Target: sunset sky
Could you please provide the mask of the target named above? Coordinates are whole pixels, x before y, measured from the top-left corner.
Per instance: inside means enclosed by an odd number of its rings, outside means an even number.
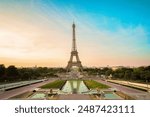
[[[11,65],[22,66],[34,66],[61,67],[65,67],[69,59],[72,45],[72,26],[73,20],[76,25],[76,29],[77,49],[79,53],[79,57],[81,61],[83,66],[94,66],[98,67],[103,66],[137,66],[150,65],[150,0],[0,0],[0,64],[5,64],[5,66]]]

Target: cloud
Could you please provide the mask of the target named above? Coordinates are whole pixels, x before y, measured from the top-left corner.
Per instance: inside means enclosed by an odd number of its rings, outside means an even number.
[[[76,29],[77,47],[81,61],[83,61],[83,65],[97,66],[106,65],[141,65],[150,64],[147,59],[150,59],[150,48],[147,42],[148,38],[147,32],[143,25],[141,24],[135,26],[129,25],[124,26],[124,24],[118,19],[112,17],[108,17],[102,14],[94,14],[81,12],[77,12],[73,6],[58,7],[57,5],[50,1],[48,4],[42,4],[37,1],[31,1],[29,6],[18,7],[19,4],[9,4],[9,10],[7,9],[4,13],[0,15],[0,48],[1,58],[8,58],[2,60],[8,63],[9,58],[14,60],[16,65],[24,65],[29,62],[31,66],[35,64],[44,65],[50,65],[54,66],[61,65],[65,66],[66,65],[70,55],[72,40],[72,29],[71,25],[74,19],[76,25]]]

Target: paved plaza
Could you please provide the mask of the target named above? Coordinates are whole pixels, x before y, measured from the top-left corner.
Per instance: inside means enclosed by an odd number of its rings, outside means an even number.
[[[105,81],[99,79],[95,79],[95,81],[105,84],[109,86],[126,94],[136,99],[145,100],[149,100],[150,98],[150,93],[145,91],[143,91],[129,87],[114,83]],[[50,80],[34,84],[29,85],[7,91],[0,92],[0,99],[8,99],[14,96],[24,93],[28,91],[32,91],[36,88],[43,85],[48,83],[51,82],[55,81],[57,79],[52,79]],[[59,98],[57,99],[62,100],[89,100],[92,98],[88,95],[80,94],[68,94],[64,95],[60,95],[58,96]]]

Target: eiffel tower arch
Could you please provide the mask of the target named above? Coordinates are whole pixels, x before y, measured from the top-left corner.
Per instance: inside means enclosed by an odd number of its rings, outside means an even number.
[[[83,71],[83,68],[80,60],[78,55],[76,43],[75,32],[75,25],[74,22],[72,26],[73,30],[73,36],[72,45],[72,49],[70,59],[68,62],[67,68],[66,66],[67,71],[71,71],[69,70],[74,66],[78,67],[80,70],[81,71]],[[73,61],[73,59],[75,56],[76,61]]]

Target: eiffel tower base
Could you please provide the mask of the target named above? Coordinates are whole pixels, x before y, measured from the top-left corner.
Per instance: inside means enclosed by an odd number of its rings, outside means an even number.
[[[71,54],[70,59],[66,68],[68,73],[69,70],[70,72],[70,69],[74,66],[78,67],[80,70],[81,71],[83,71],[83,69],[80,59],[79,61],[78,52],[76,51],[72,51]],[[73,57],[76,57],[76,61],[73,61]]]
[[[76,62],[69,61],[67,67],[66,68],[68,73],[70,71],[73,66],[74,66],[78,67],[81,72],[83,71],[83,68],[80,61]]]

